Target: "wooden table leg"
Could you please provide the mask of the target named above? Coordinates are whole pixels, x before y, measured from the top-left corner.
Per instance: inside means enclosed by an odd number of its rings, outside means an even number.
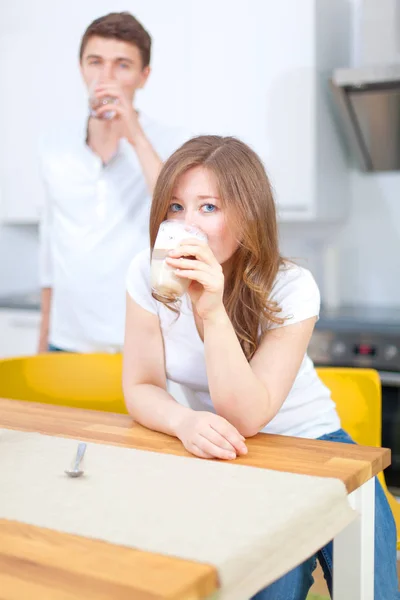
[[[333,550],[333,600],[374,600],[374,550],[375,500],[375,481],[373,477],[349,496],[350,505],[359,513],[358,518],[353,522],[334,539]]]

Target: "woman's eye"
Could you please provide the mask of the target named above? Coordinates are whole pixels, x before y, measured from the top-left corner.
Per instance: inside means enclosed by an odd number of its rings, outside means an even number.
[[[204,211],[204,212],[209,213],[213,212],[218,208],[215,205],[207,203],[208,204],[204,204],[202,207]]]
[[[170,211],[173,212],[178,212],[182,210],[183,210],[183,208],[180,204],[176,203],[172,203],[169,208]]]

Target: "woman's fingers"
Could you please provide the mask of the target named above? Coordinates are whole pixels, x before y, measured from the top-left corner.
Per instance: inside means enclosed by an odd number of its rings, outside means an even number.
[[[233,449],[231,450],[224,449],[210,441],[206,436],[208,433],[204,435],[200,433],[196,439],[196,446],[206,453],[211,455],[216,458],[228,460],[232,460],[236,458],[236,453]]]
[[[197,260],[202,261],[210,266],[218,264],[214,255],[208,245],[202,243],[201,245],[193,244],[183,244],[179,246],[175,249],[170,251],[169,256],[172,258],[191,257],[195,257]]]
[[[221,286],[217,284],[216,285],[215,276],[211,274],[204,271],[196,270],[178,270],[178,269],[174,271],[176,276],[198,282],[205,288],[209,291],[218,291]]]
[[[225,450],[236,453],[235,447],[222,435],[217,431],[210,425],[209,425],[205,431],[200,433],[202,436],[207,438],[211,442],[217,446]]]
[[[243,454],[247,454],[247,447],[245,443],[245,438],[227,421],[221,419],[211,424],[211,427],[226,439],[234,448],[237,453]]]
[[[196,444],[192,444],[189,450],[189,452],[190,452],[196,456],[201,457],[199,458],[211,459],[215,458],[214,456],[204,451],[198,446]]]
[[[166,262],[171,266],[178,269],[184,269],[208,271],[210,270],[210,266],[204,262],[199,260],[188,259],[184,258],[177,258],[167,257]]]
[[[247,454],[247,448],[244,442],[245,438],[240,434],[234,426],[221,416],[212,413],[202,412],[196,413],[194,414],[188,413],[187,418],[181,423],[182,427],[179,433],[179,437],[187,450],[192,453],[202,458],[216,458],[224,460],[234,460],[238,455]]]

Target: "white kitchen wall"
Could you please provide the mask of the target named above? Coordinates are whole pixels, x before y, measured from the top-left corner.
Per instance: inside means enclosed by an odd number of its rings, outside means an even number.
[[[344,226],[339,229],[337,240],[338,258],[340,265],[339,282],[341,298],[344,303],[359,303],[371,305],[400,306],[400,172],[380,173],[366,173],[354,168],[352,175],[352,197],[351,212]],[[354,66],[391,63],[398,63],[400,59],[400,0],[354,0],[354,43],[353,62]]]
[[[377,65],[396,62],[400,61],[400,4],[399,0],[351,0],[354,10],[354,53],[353,57],[355,65]]]
[[[38,236],[37,227],[28,225],[24,226],[0,226],[0,296],[17,293],[24,293],[34,291],[39,288],[38,273]]]
[[[344,303],[358,303],[371,305],[400,306],[400,173],[370,174],[354,171],[352,179],[352,205],[350,217],[338,235],[338,258],[340,262],[340,291]]]

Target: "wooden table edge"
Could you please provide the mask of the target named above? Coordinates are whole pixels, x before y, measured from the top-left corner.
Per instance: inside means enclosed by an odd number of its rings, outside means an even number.
[[[0,427],[70,438],[78,438],[88,442],[100,443],[195,458],[184,449],[180,441],[168,435],[152,431],[134,422],[128,414],[109,413],[90,409],[74,408],[49,404],[0,398]],[[239,457],[232,463],[242,465],[281,471],[342,479],[349,493],[389,466],[391,461],[391,450],[384,448],[372,447],[271,434],[260,433],[246,441],[250,452],[245,456]],[[275,465],[268,457],[272,453],[294,451],[295,455],[312,451],[316,458],[323,456],[327,460],[314,463],[312,473],[306,473],[298,461],[281,463],[285,456],[279,456],[279,463]]]
[[[151,552],[115,544],[94,538],[90,538],[15,521],[0,518],[0,598],[7,598],[6,590],[2,584],[2,577],[13,575],[13,594],[27,576],[33,585],[41,584],[45,589],[52,588],[55,600],[58,598],[58,592],[73,591],[75,597],[88,599],[102,597],[103,591],[121,599],[133,597],[139,600],[200,600],[215,593],[219,586],[217,568],[213,565]],[[93,556],[97,553],[98,567],[94,566]]]

